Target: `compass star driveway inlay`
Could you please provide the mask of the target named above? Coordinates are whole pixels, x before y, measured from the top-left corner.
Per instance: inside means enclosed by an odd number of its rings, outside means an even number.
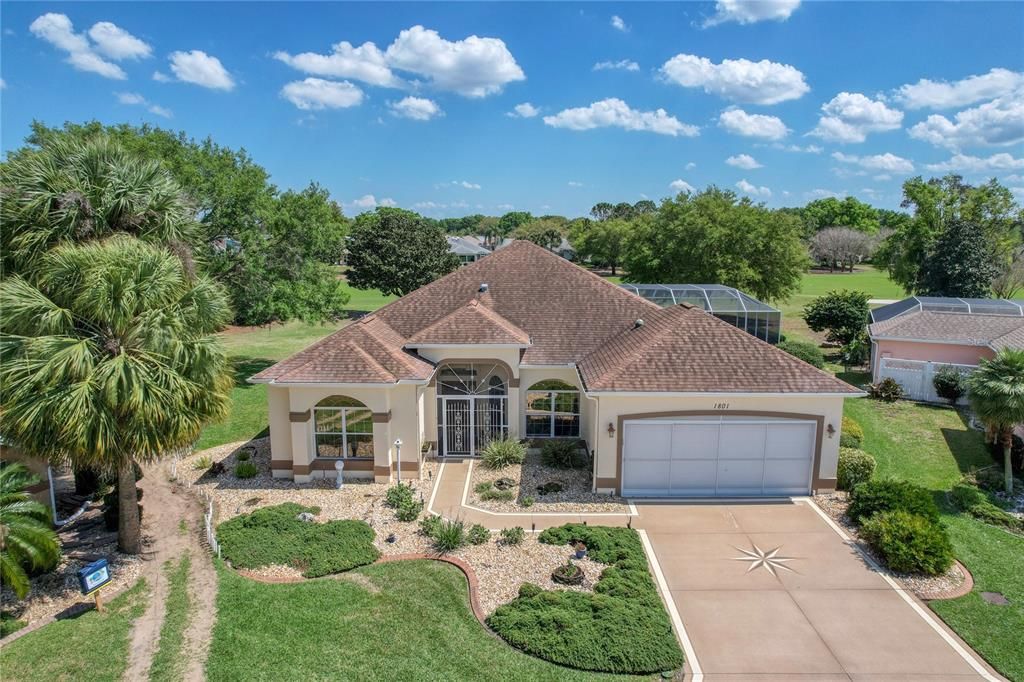
[[[977,655],[932,616],[947,640],[806,502],[696,503],[663,503],[634,500],[640,516],[633,525],[645,531],[706,681],[771,679],[836,680],[978,680],[984,667]],[[975,661],[976,670],[956,648]],[[928,614],[927,605],[913,603]]]

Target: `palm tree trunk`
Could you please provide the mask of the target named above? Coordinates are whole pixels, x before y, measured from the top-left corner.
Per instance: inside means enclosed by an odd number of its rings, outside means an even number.
[[[133,458],[127,457],[121,462],[118,472],[118,541],[120,550],[127,554],[141,554],[141,531],[134,463]]]
[[[1012,494],[1013,490],[1012,457],[1012,440],[1013,436],[1012,431],[1007,430],[1003,436],[1004,472],[1004,480],[1005,490],[1007,494]]]

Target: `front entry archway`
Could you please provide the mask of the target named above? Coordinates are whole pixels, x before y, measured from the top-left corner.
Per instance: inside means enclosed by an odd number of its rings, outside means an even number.
[[[485,363],[459,363],[445,364],[437,371],[437,387],[438,453],[443,456],[456,457],[476,456],[493,440],[506,437],[508,433],[508,389],[509,377],[506,369],[499,364]]]

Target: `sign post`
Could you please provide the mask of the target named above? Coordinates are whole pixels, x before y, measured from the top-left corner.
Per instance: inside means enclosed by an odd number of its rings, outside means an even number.
[[[107,559],[100,559],[83,567],[77,571],[77,575],[82,593],[86,596],[93,595],[97,611],[102,612],[103,606],[100,593],[100,589],[111,581],[111,578]]]

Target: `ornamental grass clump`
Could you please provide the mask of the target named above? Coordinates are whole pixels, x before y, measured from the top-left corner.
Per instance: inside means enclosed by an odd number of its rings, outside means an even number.
[[[594,593],[562,590],[544,590],[533,584],[522,584],[517,599],[498,608],[487,620],[489,626],[510,644],[532,655],[566,666],[591,671],[642,675],[677,669],[682,665],[683,655],[673,634],[671,624],[650,574],[639,535],[634,530],[623,528],[589,527],[577,523],[544,530],[538,537],[540,543],[566,546],[581,542],[587,546],[592,560],[607,564],[594,588]],[[559,568],[574,575],[580,568],[573,563],[573,572],[566,565]]]
[[[511,465],[522,464],[525,460],[527,450],[525,445],[517,440],[505,437],[493,440],[482,451],[482,463],[486,468],[496,470],[505,468]]]
[[[467,541],[467,536],[463,522],[459,520],[442,520],[433,531],[432,537],[433,541],[433,545],[436,550],[442,553],[455,551],[465,545]]]
[[[541,449],[541,460],[545,466],[563,469],[579,468],[585,466],[588,459],[582,454],[577,440],[554,439],[545,441]]]

